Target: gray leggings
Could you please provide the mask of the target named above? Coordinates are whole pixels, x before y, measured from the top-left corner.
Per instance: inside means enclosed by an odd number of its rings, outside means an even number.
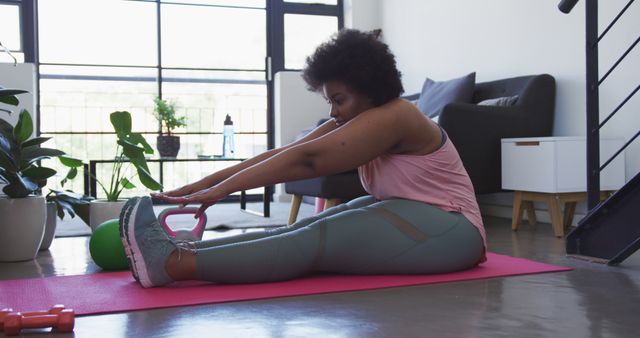
[[[258,232],[252,232],[224,238],[196,242],[197,252],[196,256],[197,274],[199,280],[223,283],[255,283],[288,280],[312,272],[328,272],[346,274],[425,274],[444,273],[468,269],[478,264],[484,254],[483,241],[477,229],[460,213],[447,212],[425,203],[399,199],[376,201],[372,196],[365,196],[329,209],[317,215],[301,220],[294,224]]]

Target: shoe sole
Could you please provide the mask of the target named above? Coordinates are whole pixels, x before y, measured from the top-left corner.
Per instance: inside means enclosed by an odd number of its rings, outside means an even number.
[[[130,258],[131,256],[131,251],[126,240],[124,238],[123,233],[123,229],[122,224],[124,224],[124,220],[126,216],[132,207],[136,203],[126,203],[124,207],[122,208],[119,219],[120,223],[120,236],[130,268],[135,279],[138,280],[138,274],[134,264],[133,265]]]
[[[128,242],[125,236],[126,233],[124,224],[128,221],[132,208],[136,205],[135,201],[139,198],[135,197],[129,200],[122,209],[120,215],[119,219],[120,223],[120,236],[125,252],[132,274],[136,281],[139,281],[138,272],[135,264],[133,264],[132,256],[130,247]]]
[[[135,224],[130,224],[135,221],[139,205],[137,198],[134,203],[133,207],[127,209],[127,213],[124,219],[124,229],[123,233],[131,254],[131,262],[137,271],[137,281],[145,288],[153,287],[154,285],[149,278],[146,265],[135,235]]]
[[[133,276],[143,287],[147,288],[153,286],[148,276],[144,259],[138,245],[135,234],[135,226],[131,222],[135,222],[136,215],[138,210],[139,198],[135,198],[127,202],[121,216],[121,239],[125,248],[128,260],[131,267]]]

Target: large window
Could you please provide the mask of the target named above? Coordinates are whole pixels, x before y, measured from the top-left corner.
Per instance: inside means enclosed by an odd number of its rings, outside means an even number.
[[[187,116],[187,125],[175,131],[181,138],[180,158],[194,158],[221,154],[223,122],[227,113],[233,119],[235,131],[235,157],[247,158],[264,151],[272,145],[273,123],[270,100],[273,72],[285,69],[302,69],[305,57],[317,46],[342,26],[342,1],[222,0],[34,0],[37,10],[37,35],[32,39],[37,46],[36,62],[39,66],[39,133],[53,137],[49,144],[85,161],[114,158],[116,144],[108,116],[112,111],[127,110],[132,114],[134,128],[143,134],[155,149],[159,125],[153,116],[153,98],[157,96],[177,102],[178,114]],[[164,169],[172,173],[170,182],[165,174],[165,186],[169,188],[186,183],[230,163],[224,161],[218,164],[189,162]],[[21,51],[19,33],[16,39],[16,23],[4,18],[12,12],[19,12],[19,1],[0,1],[0,32],[12,32],[3,44]],[[82,192],[83,183],[78,179],[71,188]],[[143,191],[131,191],[127,194],[138,194]],[[21,15],[13,14],[13,21]]]

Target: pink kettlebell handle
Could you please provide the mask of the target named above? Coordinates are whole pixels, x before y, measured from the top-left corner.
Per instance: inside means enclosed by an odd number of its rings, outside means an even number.
[[[169,227],[166,221],[167,217],[172,215],[185,214],[196,214],[199,208],[180,208],[174,207],[172,208],[168,208],[162,211],[158,217],[160,222],[167,234],[169,236],[173,238],[176,237],[176,232]],[[197,238],[201,238],[204,231],[207,220],[207,216],[203,213],[198,219],[198,223],[192,228],[188,230]]]

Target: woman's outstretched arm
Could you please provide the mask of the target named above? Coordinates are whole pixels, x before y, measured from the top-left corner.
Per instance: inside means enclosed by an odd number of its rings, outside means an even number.
[[[235,165],[213,173],[197,181],[169,191],[161,193],[154,193],[153,196],[158,198],[171,197],[179,197],[189,195],[211,187],[225,180],[243,170],[268,159],[278,154],[283,151],[299,144],[311,141],[338,128],[332,118],[310,132],[301,139],[279,148],[269,150]]]
[[[209,206],[221,199],[234,192],[290,181],[322,176],[337,173],[355,168],[386,152],[400,142],[404,129],[402,125],[406,119],[400,118],[385,106],[371,109],[362,113],[347,123],[338,128],[319,137],[314,138],[306,142],[298,142],[265,159],[243,169],[221,182],[209,188],[186,196],[174,198],[168,197],[168,201],[181,204],[202,203],[202,207],[197,216]]]

